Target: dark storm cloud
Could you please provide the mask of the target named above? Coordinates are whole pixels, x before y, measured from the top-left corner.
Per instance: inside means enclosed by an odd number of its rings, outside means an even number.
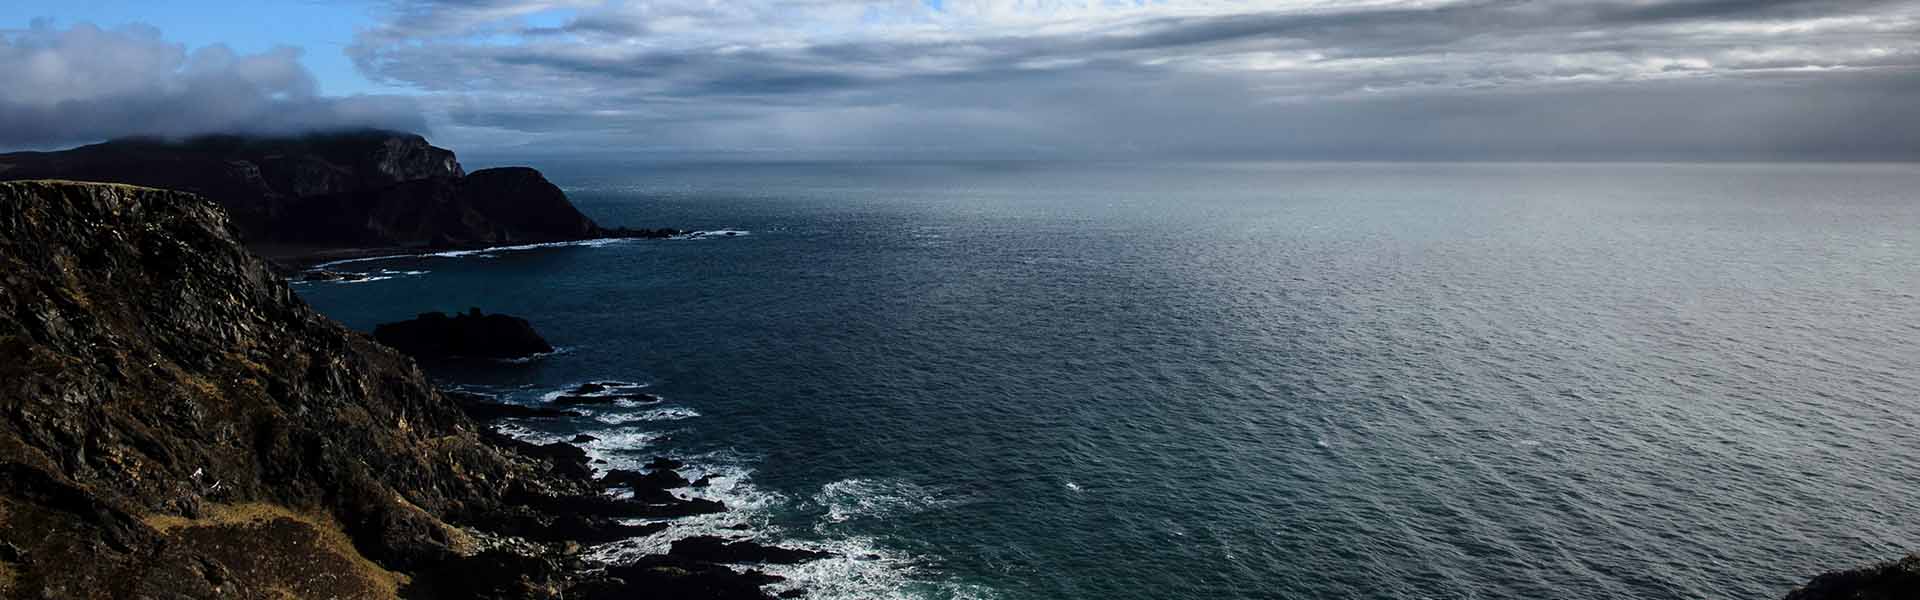
[[[299,62],[299,50],[282,48],[258,54],[240,54],[218,45],[189,51],[181,45],[166,43],[156,29],[140,27],[105,30],[84,23],[62,30],[37,22],[28,29],[0,35],[0,115],[0,148],[46,147],[132,135],[177,136],[217,132],[291,132],[369,126],[418,130],[426,126],[416,103],[408,98],[363,96],[339,98],[320,96],[313,77]]]
[[[776,148],[917,148],[1021,153],[1393,157],[1915,157],[1920,100],[1912,84],[1920,73],[1920,1],[1852,2],[1690,0],[1595,2],[1497,0],[1333,6],[1317,3],[1170,3],[1131,8],[1079,3],[946,2],[942,11],[896,2],[490,2],[415,3],[390,25],[368,30],[350,52],[364,72],[380,81],[422,89],[459,132],[539,141],[544,147]],[[529,26],[520,18],[566,8],[561,26]]]

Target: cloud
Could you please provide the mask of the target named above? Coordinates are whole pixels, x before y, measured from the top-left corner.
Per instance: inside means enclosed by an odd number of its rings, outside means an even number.
[[[926,153],[1457,158],[1654,157],[1915,158],[1920,149],[1920,1],[1903,0],[1838,3],[1803,0],[1470,0],[1114,2],[1049,0],[843,1],[836,0],[466,1],[405,2],[394,18],[365,32],[348,51],[364,74],[380,82],[418,89],[448,137],[522,142],[548,149],[619,148],[644,151]]]
[[[256,54],[237,53],[222,44],[192,49],[165,41],[157,29],[139,25],[107,30],[85,23],[59,30],[43,20],[26,29],[0,34],[0,112],[0,147],[46,147],[134,135],[179,136],[205,133],[281,133],[368,126],[420,130],[426,126],[418,105],[412,98],[388,96],[329,97],[321,95],[313,76],[300,64],[300,50],[286,46]]]

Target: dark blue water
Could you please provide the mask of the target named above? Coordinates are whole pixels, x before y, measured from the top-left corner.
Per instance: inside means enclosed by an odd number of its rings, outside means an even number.
[[[514,428],[531,437],[593,431],[598,454],[625,465],[664,452],[723,476],[711,494],[739,508],[676,533],[750,522],[762,536],[842,551],[844,558],[784,571],[828,598],[1771,598],[1818,570],[1902,555],[1920,542],[1920,167],[1909,165],[1037,165],[572,165],[540,165],[601,223],[747,231],[737,235],[348,264],[397,276],[363,284],[304,284],[300,291],[323,311],[359,329],[427,310],[483,309],[527,316],[564,352],[531,363],[437,366],[439,378],[528,402],[579,381],[613,379],[648,384],[666,403],[607,410],[588,423]],[[666,543],[654,538],[602,552],[643,551]]]

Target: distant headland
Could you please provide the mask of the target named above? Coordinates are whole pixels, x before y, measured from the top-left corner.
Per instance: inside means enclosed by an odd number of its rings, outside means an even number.
[[[196,193],[217,202],[228,214],[248,248],[269,258],[294,262],[419,249],[453,249],[619,237],[665,238],[683,232],[673,229],[604,228],[577,210],[564,193],[535,169],[524,167],[493,168],[467,173],[451,150],[434,146],[418,134],[372,129],[279,137],[203,136],[180,139],[127,138],[60,151],[0,154],[0,180],[54,179],[126,184]]]

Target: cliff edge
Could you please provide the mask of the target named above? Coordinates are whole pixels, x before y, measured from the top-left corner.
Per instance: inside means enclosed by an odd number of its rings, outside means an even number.
[[[205,136],[180,140],[132,139],[111,141],[62,151],[0,154],[0,180],[58,179],[118,183],[191,192],[214,200],[231,215],[243,241],[256,246],[351,247],[464,247],[564,241],[604,235],[634,236],[643,232],[604,230],[578,211],[560,190],[534,169],[517,167],[465,172],[452,151],[433,146],[417,134],[371,130],[288,137]]]

